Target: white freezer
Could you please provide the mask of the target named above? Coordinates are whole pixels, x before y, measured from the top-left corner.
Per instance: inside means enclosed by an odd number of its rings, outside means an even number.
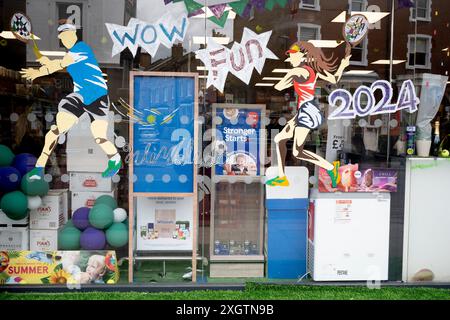
[[[310,199],[311,203],[309,215],[308,238],[308,269],[314,281],[351,281],[388,280],[389,237],[390,219],[390,193],[320,193],[315,188],[311,193]]]

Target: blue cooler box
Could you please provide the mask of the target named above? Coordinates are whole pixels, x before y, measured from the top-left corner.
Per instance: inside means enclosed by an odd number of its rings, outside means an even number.
[[[300,199],[266,199],[267,217],[267,274],[268,278],[277,279],[294,279],[302,276],[306,273],[307,259],[307,221],[309,200],[305,198]]]

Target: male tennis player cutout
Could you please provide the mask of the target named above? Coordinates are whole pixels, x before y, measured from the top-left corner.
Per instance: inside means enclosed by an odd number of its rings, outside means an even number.
[[[72,78],[74,87],[74,92],[68,95],[60,101],[56,118],[56,125],[52,125],[50,131],[46,134],[44,147],[35,167],[31,172],[30,179],[43,179],[44,169],[50,155],[57,143],[58,137],[71,129],[85,112],[89,115],[91,122],[91,131],[95,141],[107,155],[109,159],[105,170],[101,175],[106,178],[114,176],[120,169],[122,165],[121,159],[116,148],[112,142],[107,139],[109,101],[107,85],[91,48],[85,43],[78,40],[76,33],[76,26],[67,21],[58,27],[58,37],[68,50],[67,54],[61,59],[51,60],[44,56],[37,61],[42,65],[39,69],[28,68],[21,71],[22,77],[31,80],[54,73],[65,68]]]

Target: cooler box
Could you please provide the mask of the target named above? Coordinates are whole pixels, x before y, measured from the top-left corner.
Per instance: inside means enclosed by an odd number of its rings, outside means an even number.
[[[307,259],[307,220],[309,200],[308,199],[308,170],[304,167],[286,167],[285,171],[290,183],[289,187],[276,187],[266,186],[267,229],[267,277],[273,279],[293,279],[301,277],[306,273]],[[266,175],[268,180],[276,175],[277,168],[270,167],[267,171]]]

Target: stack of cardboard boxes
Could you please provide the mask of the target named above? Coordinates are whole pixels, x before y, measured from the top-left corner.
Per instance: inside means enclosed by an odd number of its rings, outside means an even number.
[[[92,207],[99,196],[106,195],[110,195],[115,197],[114,185],[111,178],[103,178],[101,174],[107,166],[108,158],[102,149],[96,143],[91,131],[91,123],[87,113],[80,118],[77,125],[72,128],[68,133],[67,142],[67,171],[69,172],[70,182],[69,188],[71,195],[71,209],[72,215],[79,207]],[[107,134],[108,140],[114,143],[114,115],[111,111],[108,116],[109,125]]]
[[[17,251],[22,250],[45,251],[52,251],[58,249],[57,238],[58,240],[58,229],[66,223],[68,218],[68,193],[67,189],[62,189],[58,190],[50,190],[46,196],[42,197],[42,204],[36,209],[30,211],[29,216],[21,220],[10,220],[0,209],[0,250]]]
[[[29,250],[29,216],[21,220],[13,220],[7,217],[7,215],[0,209],[0,251],[4,251]]]
[[[58,249],[58,230],[68,221],[68,193],[67,189],[61,189],[59,190],[50,190],[46,196],[42,197],[42,203],[40,207],[30,211],[30,250],[35,251],[52,251]]]

